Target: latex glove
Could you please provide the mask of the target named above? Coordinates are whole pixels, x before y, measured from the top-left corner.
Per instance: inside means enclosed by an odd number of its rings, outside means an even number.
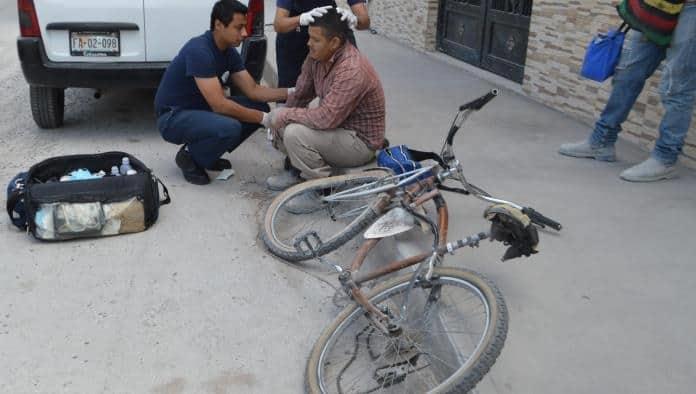
[[[270,124],[270,128],[272,129],[276,129],[280,128],[280,121],[279,123],[281,116],[279,116],[288,110],[288,108],[286,107],[275,107],[269,114],[270,119],[271,117]]]
[[[351,29],[355,29],[357,25],[358,20],[356,16],[353,14],[351,10],[339,7],[337,7],[336,10],[341,16],[341,21],[346,21]]]
[[[308,26],[309,24],[314,22],[314,18],[321,17],[327,13],[329,8],[332,8],[332,6],[325,6],[321,7],[317,7],[307,12],[301,14],[299,22],[301,26]]]
[[[261,123],[265,128],[275,129],[278,128],[278,116],[281,112],[285,110],[285,108],[279,107],[280,108],[275,108],[268,113],[264,113]]]
[[[272,120],[273,120],[271,112],[267,113],[263,113],[263,117],[261,121],[261,123],[266,129],[271,128]]]

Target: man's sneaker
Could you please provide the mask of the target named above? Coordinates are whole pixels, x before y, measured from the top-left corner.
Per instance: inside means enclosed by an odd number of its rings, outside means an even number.
[[[281,191],[286,189],[292,186],[302,182],[302,180],[299,176],[296,171],[284,171],[282,174],[268,177],[266,180],[267,187],[271,190],[276,191]]]
[[[293,214],[308,214],[314,212],[322,208],[322,202],[318,194],[314,191],[310,190],[295,197],[286,203],[285,210]]]
[[[592,146],[588,140],[575,143],[568,143],[560,145],[559,153],[568,156],[586,158],[592,158],[596,160],[612,162],[616,160],[615,153],[615,149],[613,145],[607,146]]]
[[[651,156],[650,158],[638,164],[623,171],[620,175],[621,178],[627,181],[636,182],[650,182],[676,177],[676,169],[674,165],[666,165]]]
[[[210,180],[205,170],[196,164],[188,151],[187,151],[183,145],[176,156],[175,161],[178,167],[180,168],[185,179],[190,183],[198,185],[210,184]]]

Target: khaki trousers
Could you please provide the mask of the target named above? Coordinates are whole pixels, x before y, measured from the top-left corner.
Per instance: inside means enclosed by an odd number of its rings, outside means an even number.
[[[279,150],[287,154],[293,166],[301,171],[302,178],[311,179],[332,176],[332,169],[356,167],[366,164],[373,160],[375,156],[375,151],[368,147],[366,143],[358,137],[356,131],[344,129],[326,130],[315,130],[300,124],[293,123],[286,126],[284,130],[280,131],[274,140],[274,146]]]

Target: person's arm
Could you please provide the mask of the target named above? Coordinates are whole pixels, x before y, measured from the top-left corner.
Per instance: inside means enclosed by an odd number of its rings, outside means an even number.
[[[348,117],[355,109],[364,95],[364,85],[365,79],[358,68],[354,68],[337,73],[326,96],[322,98],[320,105],[316,108],[287,108],[278,118],[276,124],[280,127],[284,127],[290,123],[299,123],[316,130],[328,130],[338,128]]]
[[[294,30],[299,26],[300,16],[290,17],[289,14],[289,10],[283,8],[277,7],[275,16],[274,21],[274,28],[276,32],[281,33],[286,33]]]
[[[368,13],[368,9],[365,2],[361,2],[353,4],[350,8],[352,12],[358,19],[356,28],[359,30],[367,30],[370,26],[370,18]]]
[[[252,100],[262,102],[278,102],[287,100],[288,96],[288,88],[271,88],[259,85],[256,82],[246,70],[243,70],[238,72],[231,74],[230,78],[236,87],[246,96]]]
[[[208,104],[214,112],[229,116],[243,122],[254,123],[262,123],[264,112],[242,106],[224,96],[224,92],[219,80],[217,77],[203,78],[195,77],[194,79],[197,86]]]
[[[276,7],[276,14],[274,20],[274,29],[279,33],[286,33],[294,30],[300,26],[307,26],[314,21],[314,18],[323,16],[331,6],[317,7],[298,16],[292,17],[289,16],[289,10],[279,5]]]

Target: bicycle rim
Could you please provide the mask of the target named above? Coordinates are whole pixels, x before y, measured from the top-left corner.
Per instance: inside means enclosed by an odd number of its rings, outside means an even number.
[[[371,210],[371,205],[377,198],[377,194],[329,202],[324,201],[319,205],[319,209],[313,212],[297,214],[290,211],[287,207],[296,198],[301,198],[304,193],[314,193],[321,196],[331,195],[351,188],[373,182],[384,176],[384,171],[345,175],[308,181],[285,191],[276,197],[267,210],[265,218],[263,239],[270,251],[280,257],[290,261],[298,261],[313,257],[309,251],[299,252],[295,247],[296,240],[309,232],[314,232],[321,239],[322,245],[316,251],[317,255],[322,255],[338,248],[352,238],[376,219],[377,213]]]
[[[374,291],[370,298],[376,306],[400,321],[401,334],[394,337],[386,337],[366,318],[363,309],[355,306],[348,307],[325,332],[317,343],[310,359],[307,371],[309,391],[313,393],[434,393],[466,392],[474,387],[495,361],[503,346],[507,330],[507,314],[501,294],[492,283],[474,272],[454,269],[439,269],[435,271],[435,279],[430,282],[418,281],[409,297],[410,301],[405,312],[400,308],[411,275],[403,276]]]

